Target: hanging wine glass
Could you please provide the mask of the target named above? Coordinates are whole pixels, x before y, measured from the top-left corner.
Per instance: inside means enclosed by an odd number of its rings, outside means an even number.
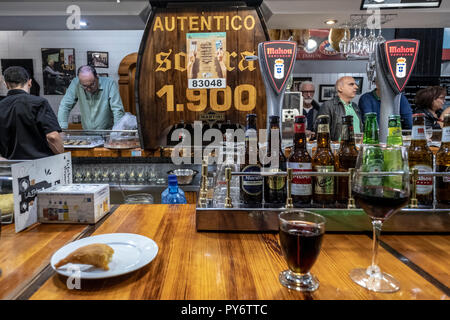
[[[376,38],[376,42],[379,43],[384,43],[386,40],[382,35],[381,27],[380,26],[378,36]]]
[[[358,52],[357,35],[357,31],[358,30],[354,29],[354,34],[352,39],[351,37],[350,44],[350,53],[353,54],[357,54]]]
[[[346,55],[351,52],[350,51],[350,32],[348,28],[345,28],[344,31],[344,35],[340,42],[339,41],[339,46],[340,52]],[[347,36],[347,32],[348,34],[349,36]]]
[[[375,49],[377,42],[375,35],[375,30],[374,28],[370,28],[370,33],[368,37],[367,36],[368,44],[368,53],[369,55],[375,52]]]
[[[370,46],[368,37],[367,36],[367,28],[364,28],[364,33],[361,44],[361,55],[365,56],[369,55],[369,50],[370,50],[369,46]]]

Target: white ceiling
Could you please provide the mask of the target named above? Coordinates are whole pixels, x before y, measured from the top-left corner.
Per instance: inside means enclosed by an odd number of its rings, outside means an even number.
[[[0,0],[0,30],[65,30],[68,15],[66,11],[69,5],[75,4],[80,6],[82,18],[88,21],[88,29],[143,29],[145,25],[145,17],[149,4],[149,0],[121,0],[119,4],[114,0],[105,0],[99,1],[91,0],[65,1],[51,0],[43,1],[21,0]],[[355,15],[368,14],[365,10],[360,10],[361,0],[264,0],[262,8],[268,29],[294,29],[327,28],[324,21],[328,19],[338,19],[338,25],[356,19]],[[382,28],[437,28],[450,27],[450,0],[442,0],[440,8],[403,9],[399,10],[381,10],[381,14],[393,14],[392,20],[383,24]]]

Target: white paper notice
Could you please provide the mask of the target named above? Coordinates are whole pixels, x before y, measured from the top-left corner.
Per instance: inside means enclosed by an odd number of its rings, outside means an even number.
[[[71,153],[66,153],[35,160],[18,163],[11,166],[13,181],[14,207],[15,231],[19,232],[31,225],[37,222],[37,203],[36,199],[37,191],[48,188],[56,184],[72,184],[72,172]]]

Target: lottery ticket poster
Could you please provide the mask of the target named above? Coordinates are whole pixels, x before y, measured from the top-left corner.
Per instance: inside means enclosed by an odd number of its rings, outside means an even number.
[[[226,32],[213,32],[211,33],[186,33],[187,43],[187,55],[188,59],[187,63],[188,81],[188,89],[226,88],[226,68],[225,64],[226,38]]]

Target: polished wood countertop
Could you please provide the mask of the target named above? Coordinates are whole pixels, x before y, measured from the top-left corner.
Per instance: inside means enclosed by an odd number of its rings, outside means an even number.
[[[50,259],[54,252],[64,245],[81,237],[88,227],[87,225],[50,224],[36,224],[25,230],[19,233],[15,233],[14,225],[1,225],[0,242],[0,267],[1,271],[0,280],[0,299],[13,299],[35,279],[49,263]]]
[[[137,233],[153,239],[159,245],[159,251],[155,259],[145,267],[132,273],[114,278],[81,282],[81,289],[67,289],[66,278],[51,271],[33,292],[29,291],[30,299],[159,299],[165,300],[190,299],[217,299],[221,300],[238,299],[296,299],[389,300],[393,299],[410,300],[419,299],[442,300],[449,299],[448,274],[450,243],[450,235],[410,235],[418,241],[408,241],[406,245],[402,239],[386,235],[387,245],[380,247],[379,258],[381,269],[397,278],[401,284],[401,290],[392,294],[373,293],[353,283],[348,273],[354,267],[367,267],[371,261],[371,240],[366,234],[335,234],[327,233],[324,237],[321,253],[311,271],[320,281],[320,288],[312,293],[300,293],[283,287],[278,280],[279,273],[287,268],[280,249],[277,233],[235,233],[197,232],[195,224],[195,205],[122,205],[99,226],[92,235],[111,233]],[[47,256],[39,258],[42,264],[48,263],[50,255],[64,243],[61,238],[60,245],[52,244]],[[408,258],[407,250],[418,253]],[[419,271],[426,270],[426,274]]]

